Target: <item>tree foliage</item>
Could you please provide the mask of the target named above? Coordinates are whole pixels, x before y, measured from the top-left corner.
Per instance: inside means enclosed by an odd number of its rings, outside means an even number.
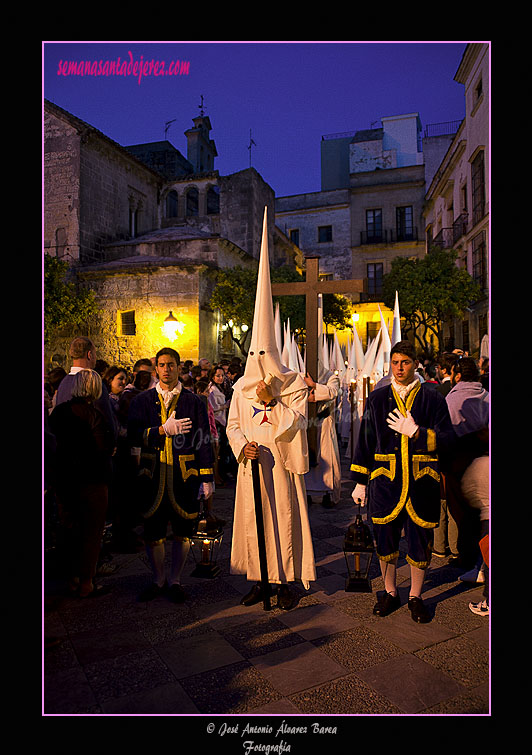
[[[48,346],[58,330],[67,327],[82,325],[99,312],[93,291],[78,288],[74,283],[67,280],[69,267],[68,263],[55,257],[45,254],[44,259],[44,276],[43,283],[44,305],[44,343]]]
[[[233,340],[239,347],[243,354],[247,354],[247,347],[251,334],[253,319],[258,269],[235,268],[220,270],[215,273],[216,284],[210,299],[210,306],[215,309],[219,309]],[[305,296],[273,296],[274,305],[279,303],[281,321],[286,322],[289,318],[291,331],[305,330]],[[351,309],[349,301],[344,297],[334,294],[325,294],[324,299],[324,323],[340,328],[352,326],[350,320]],[[289,266],[279,268],[270,268],[271,283],[304,282],[305,278]],[[235,325],[245,323],[250,328],[237,339],[233,328],[228,325],[231,320]]]
[[[435,247],[422,259],[397,258],[392,261],[391,271],[383,278],[383,297],[385,305],[393,309],[395,301],[395,291],[399,294],[400,315],[404,321],[403,334],[412,333],[415,341],[422,350],[431,351],[430,334],[435,335],[441,345],[443,341],[443,323],[447,319],[463,316],[467,307],[480,298],[481,290],[465,269],[456,267],[457,253],[453,250],[445,250]]]

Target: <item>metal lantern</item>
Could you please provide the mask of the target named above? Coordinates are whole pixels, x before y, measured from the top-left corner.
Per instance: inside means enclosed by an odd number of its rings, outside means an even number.
[[[346,561],[349,575],[346,583],[345,592],[372,592],[369,574],[373,554],[375,550],[373,539],[370,529],[363,521],[361,516],[358,512],[354,521],[348,528],[344,542],[344,554]]]
[[[216,564],[223,535],[223,528],[217,521],[213,526],[209,526],[207,519],[204,516],[199,519],[193,535],[191,538],[191,548],[196,565],[190,576],[211,579],[219,576],[221,568]]]

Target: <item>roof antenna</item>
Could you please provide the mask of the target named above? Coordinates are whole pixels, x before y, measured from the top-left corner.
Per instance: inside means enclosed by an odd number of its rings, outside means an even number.
[[[251,128],[250,130],[250,142],[248,146],[249,154],[249,166],[251,169],[252,165],[252,147],[257,145],[252,138],[251,134],[252,134]]]
[[[168,131],[170,126],[176,119],[173,119],[166,122],[165,123],[165,129],[164,133],[165,139],[166,140]]]

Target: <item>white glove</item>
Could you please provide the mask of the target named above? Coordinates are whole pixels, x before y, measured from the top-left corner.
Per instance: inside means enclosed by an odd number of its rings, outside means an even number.
[[[200,484],[198,495],[198,499],[203,496],[207,499],[211,497],[213,493],[213,482],[205,482]]]
[[[354,489],[352,493],[352,497],[355,503],[360,505],[364,507],[366,500],[366,486],[361,484],[357,484]]]
[[[411,414],[408,410],[405,418],[397,407],[394,411],[389,413],[387,420],[389,427],[393,430],[402,434],[406,435],[411,438],[419,428],[413,419]]]
[[[174,410],[167,420],[162,426],[166,435],[167,436],[171,436],[188,433],[192,427],[192,420],[189,418],[175,419],[175,412]]]

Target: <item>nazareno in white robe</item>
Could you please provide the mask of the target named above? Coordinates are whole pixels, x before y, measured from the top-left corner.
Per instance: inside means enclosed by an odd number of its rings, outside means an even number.
[[[306,433],[307,421],[307,388],[301,378],[301,389],[293,390],[286,395],[276,396],[276,405],[267,409],[259,400],[246,397],[239,384],[242,380],[236,382],[228,416],[227,436],[235,457],[239,463],[236,489],[231,558],[231,574],[245,574],[250,581],[261,581],[251,462],[243,456],[243,448],[248,442],[256,441],[259,447],[259,460],[262,504],[269,582],[274,583],[302,582],[305,588],[309,589],[309,582],[316,579],[314,555],[308,514],[304,476],[308,468],[308,454]]]
[[[322,419],[317,426],[317,466],[311,467],[305,477],[306,488],[309,493],[314,492],[323,494],[330,492],[332,503],[338,503],[341,496],[341,469],[336,430],[335,416],[336,404],[340,388],[340,382],[338,376],[329,371],[324,377],[323,382],[316,383],[314,394],[315,398],[318,403],[318,412],[325,409],[329,408],[329,415]]]

